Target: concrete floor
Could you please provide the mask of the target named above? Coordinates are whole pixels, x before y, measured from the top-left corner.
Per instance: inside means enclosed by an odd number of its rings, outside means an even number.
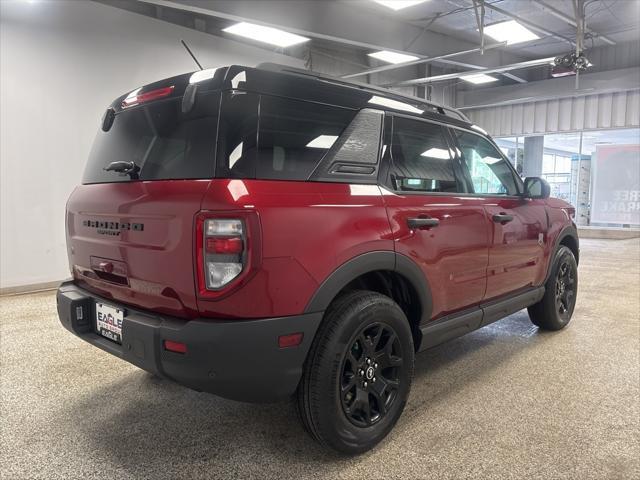
[[[77,339],[58,324],[53,292],[2,298],[1,335],[1,426],[0,475],[3,479],[106,478],[131,479],[198,478],[401,478],[543,478],[547,479],[640,478],[639,326],[640,290],[640,240],[583,240],[578,303],[571,325],[560,333],[542,333],[531,325],[525,310],[493,325],[419,355],[409,404],[394,431],[376,450],[356,458],[344,458],[322,450],[301,430],[290,403],[257,406],[229,401],[195,392],[153,377]]]

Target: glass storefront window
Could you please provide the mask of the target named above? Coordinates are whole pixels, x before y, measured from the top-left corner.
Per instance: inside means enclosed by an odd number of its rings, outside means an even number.
[[[551,134],[544,135],[542,159],[534,160],[540,170],[538,174],[551,184],[552,196],[566,200],[576,207],[576,224],[602,227],[631,228],[640,228],[640,128],[604,130]],[[525,137],[506,137],[496,139],[496,143],[521,174],[523,170]]]

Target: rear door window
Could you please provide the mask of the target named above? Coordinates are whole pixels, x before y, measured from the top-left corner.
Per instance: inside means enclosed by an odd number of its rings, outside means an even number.
[[[393,123],[392,150],[392,165],[390,171],[391,182],[394,189],[400,191],[431,192],[465,192],[464,186],[458,180],[452,152],[445,138],[445,132],[440,125],[394,116]]]
[[[120,161],[133,162],[140,168],[139,175],[140,180],[192,179],[212,177],[214,166],[213,155],[217,126],[219,103],[219,93],[209,93],[198,96],[192,110],[184,115],[181,109],[181,98],[159,101],[125,110],[117,114],[109,131],[99,131],[94,142],[83,177],[83,183],[105,183],[130,181],[130,177],[113,171],[103,170],[112,162]]]

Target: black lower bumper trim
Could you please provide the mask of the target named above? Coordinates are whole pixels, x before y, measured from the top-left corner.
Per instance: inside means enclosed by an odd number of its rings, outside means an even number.
[[[294,393],[301,376],[303,365],[316,331],[322,318],[322,313],[255,320],[229,320],[197,319],[187,321],[130,308],[94,295],[70,282],[61,285],[57,293],[57,305],[59,317],[63,326],[82,339],[149,372],[171,379],[190,388],[241,401],[260,402],[278,401]],[[122,329],[122,346],[95,333],[95,301],[104,302],[124,309],[125,313]],[[298,332],[304,333],[302,342],[298,347],[278,348],[278,336]],[[168,351],[163,348],[164,339],[187,344],[187,352],[183,354]]]

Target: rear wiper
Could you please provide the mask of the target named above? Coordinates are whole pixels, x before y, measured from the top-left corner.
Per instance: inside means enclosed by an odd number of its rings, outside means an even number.
[[[120,173],[123,175],[128,175],[133,180],[139,179],[138,173],[141,169],[132,161],[113,161],[106,167],[102,170],[108,171],[112,171]]]

